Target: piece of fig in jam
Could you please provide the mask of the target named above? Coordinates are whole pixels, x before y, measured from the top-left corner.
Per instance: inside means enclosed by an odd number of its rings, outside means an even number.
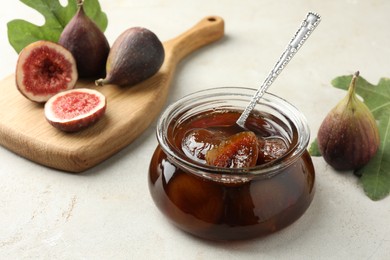
[[[48,41],[41,40],[28,45],[20,52],[17,63],[15,75],[17,88],[27,99],[40,103],[44,103],[51,97],[60,92],[74,88],[76,82],[78,78],[78,74],[75,60],[73,56],[69,51],[59,44]]]
[[[210,150],[216,147],[224,138],[222,133],[201,128],[196,128],[186,133],[186,134],[182,141],[182,149],[185,154],[190,158],[196,161],[200,161],[205,164],[206,160],[206,153]]]
[[[171,202],[187,214],[191,214],[197,219],[207,223],[214,223],[218,221],[222,214],[223,210],[223,194],[222,190],[211,182],[205,181],[199,178],[193,177],[185,173],[177,174],[171,179],[167,188],[167,193],[170,198]]]
[[[289,147],[285,140],[281,138],[277,137],[273,137],[269,138],[258,138],[259,150],[257,162],[257,166],[272,161],[281,157],[287,152]]]
[[[231,136],[227,139],[223,141],[217,146],[206,153],[206,160],[207,164],[219,167],[228,168],[242,168],[251,167],[255,166],[257,162],[258,152],[258,143],[256,135],[253,132],[247,131],[241,132]]]

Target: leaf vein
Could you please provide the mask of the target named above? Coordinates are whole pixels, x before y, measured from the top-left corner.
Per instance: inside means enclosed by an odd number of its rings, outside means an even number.
[[[387,100],[390,100],[390,96],[385,94],[386,93],[379,93],[375,90],[377,89],[365,87],[360,87],[360,90],[363,90],[369,93],[369,94],[381,97]]]
[[[390,106],[390,101],[388,102],[387,102],[379,106],[375,107],[371,109],[371,112],[375,112],[384,108],[388,106]]]
[[[382,162],[384,157],[385,151],[385,145],[389,136],[390,128],[390,120],[388,120],[385,132],[384,133],[383,140],[382,149],[380,149],[379,160],[379,162]],[[383,168],[382,169],[383,165],[382,163],[379,163],[378,168],[375,175],[376,183],[374,187],[374,194],[377,194],[379,188],[379,184],[380,174],[382,172]]]

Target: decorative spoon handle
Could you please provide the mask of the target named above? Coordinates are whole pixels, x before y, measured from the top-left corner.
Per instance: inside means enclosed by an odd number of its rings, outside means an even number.
[[[236,123],[243,128],[245,128],[245,123],[249,115],[256,105],[257,101],[261,98],[269,87],[281,72],[310,35],[318,25],[321,19],[319,15],[315,13],[309,12],[304,20],[301,25],[299,29],[291,40],[283,53],[276,64],[255,94],[252,99],[239,118]]]

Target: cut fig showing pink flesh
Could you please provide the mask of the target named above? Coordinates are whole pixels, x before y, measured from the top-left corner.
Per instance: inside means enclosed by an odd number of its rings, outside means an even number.
[[[16,79],[16,85],[19,91],[27,98],[33,101],[41,103],[46,102],[49,98],[62,91],[74,88],[78,77],[76,62],[72,54],[62,46],[53,42],[41,40],[30,44],[21,51],[18,58],[15,75]]]
[[[81,130],[95,123],[104,115],[106,108],[106,97],[97,90],[82,88],[64,91],[57,94],[50,98],[46,103],[44,109],[45,117],[50,124],[59,129],[66,132],[73,132]]]

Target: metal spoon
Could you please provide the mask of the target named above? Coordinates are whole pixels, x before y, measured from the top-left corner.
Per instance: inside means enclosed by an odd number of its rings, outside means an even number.
[[[274,67],[266,78],[263,83],[252,98],[252,99],[241,115],[236,122],[236,124],[245,129],[245,123],[251,112],[256,105],[259,99],[263,96],[266,91],[292,58],[317,26],[321,19],[319,15],[315,13],[309,12],[296,33],[289,43],[285,50]]]

